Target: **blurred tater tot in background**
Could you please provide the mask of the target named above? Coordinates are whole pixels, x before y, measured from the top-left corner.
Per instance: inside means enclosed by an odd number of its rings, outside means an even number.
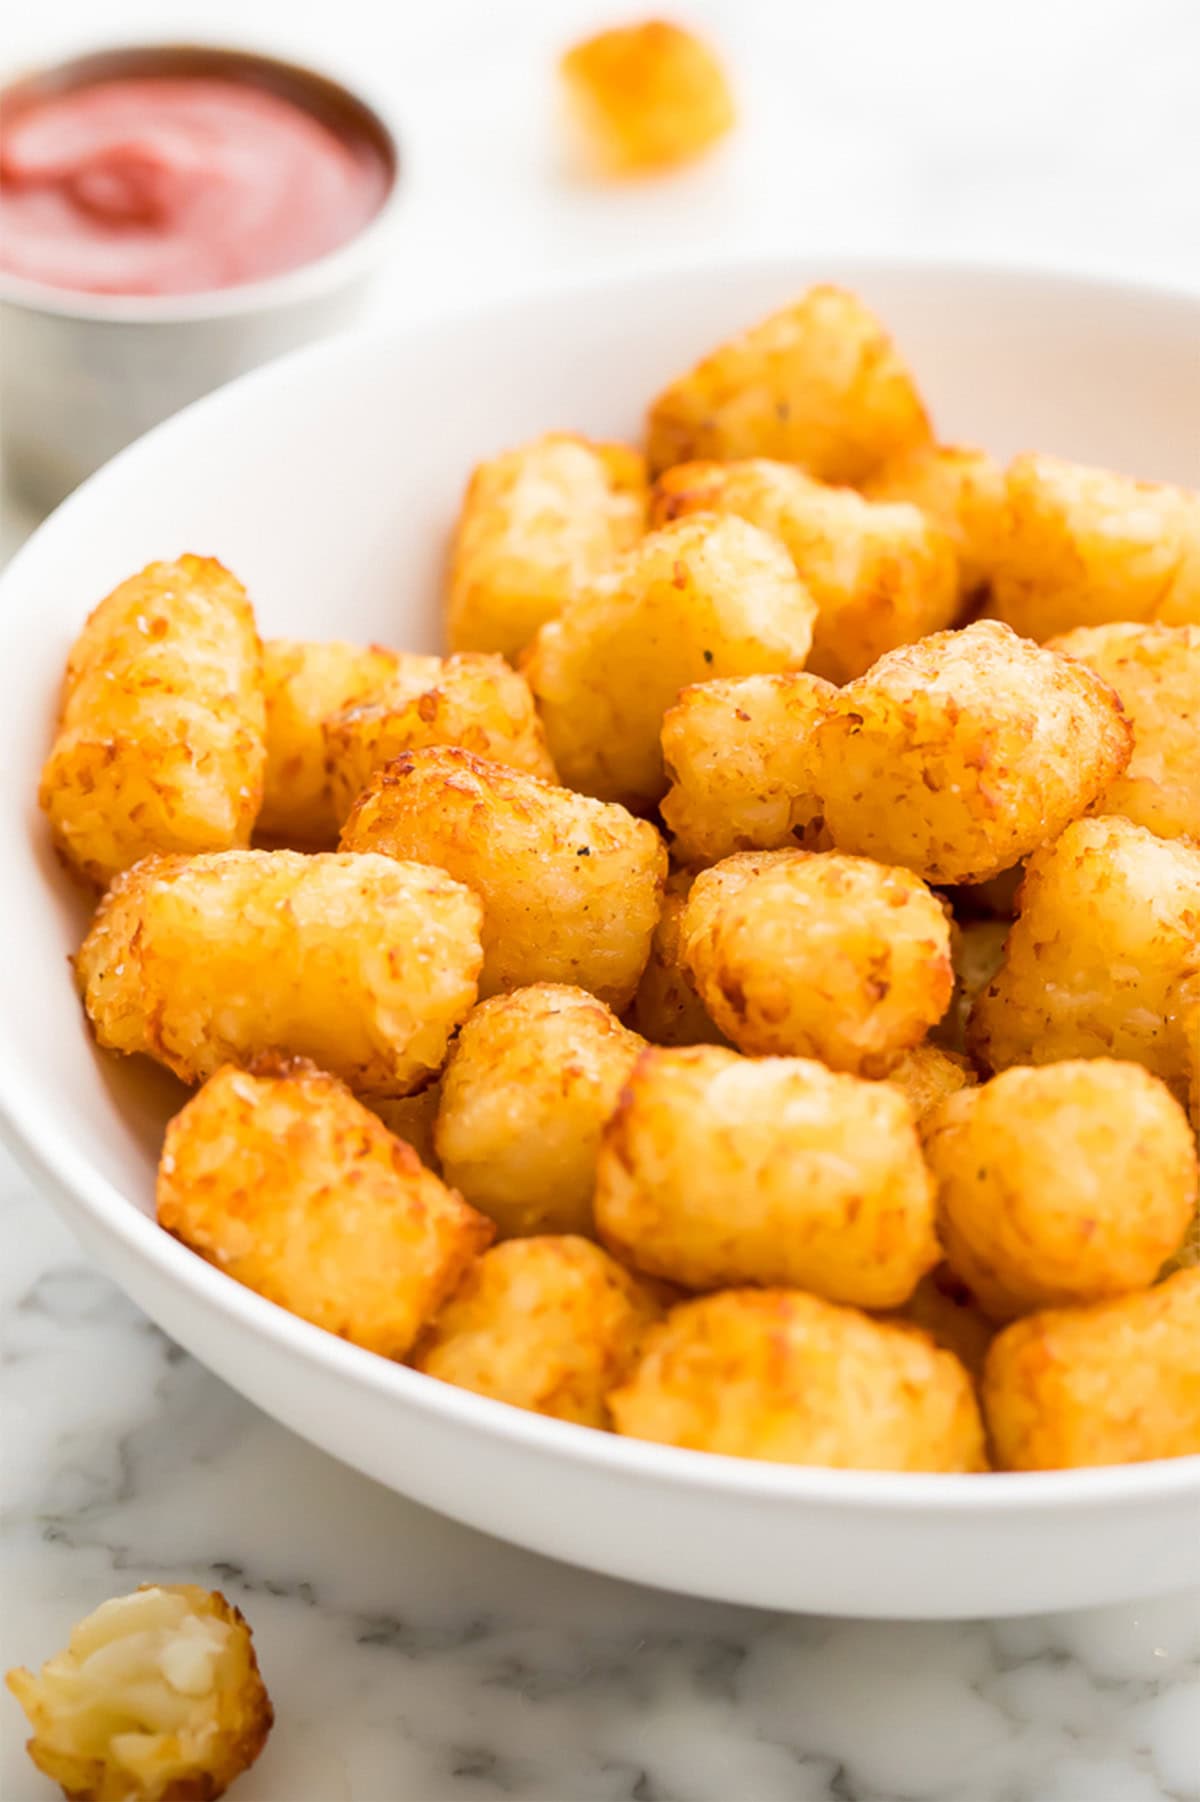
[[[756,870],[744,855],[698,875],[682,920],[683,954],[703,1004],[726,1036],[747,1054],[816,1057],[836,1070],[881,1077],[945,1014],[953,991],[949,917],[944,903],[910,872],[839,853],[782,852]]]
[[[981,1422],[970,1379],[958,1359],[909,1326],[877,1320],[794,1289],[728,1290],[677,1306],[646,1338],[644,1350],[629,1378],[608,1398],[617,1432],[661,1443],[753,1459],[842,1469],[971,1472],[986,1468]]]
[[[830,833],[838,848],[907,867],[935,883],[979,882],[1006,870],[1085,811],[1127,765],[1133,735],[1112,689],[1085,666],[1029,643],[995,622],[984,621],[887,654],[863,677],[841,690],[814,734],[815,777]]]
[[[987,593],[997,561],[1004,520],[1005,480],[1003,467],[984,451],[968,447],[919,444],[885,463],[862,483],[862,493],[873,502],[911,502],[952,539],[958,559],[959,590],[964,601]]]
[[[343,641],[266,640],[263,655],[266,708],[267,765],[262,807],[255,825],[259,834],[306,849],[328,849],[335,845],[339,821],[331,797],[322,727],[325,719],[382,687],[399,666],[399,654],[376,645],[364,646]]]
[[[1133,754],[1126,770],[1109,785],[1093,806],[1097,813],[1120,814],[1162,837],[1186,836],[1200,840],[1200,625],[1114,624],[1077,629],[1051,641],[1049,647],[1084,662],[1112,686],[1120,699],[1134,732]]]
[[[645,812],[659,802],[668,788],[660,740],[664,715],[687,684],[713,679],[801,669],[810,648],[815,606],[779,541],[737,517],[705,515],[679,521],[649,535],[606,576],[600,578],[558,619],[541,629],[523,665],[540,708],[554,762],[563,781],[586,793]]]
[[[495,1222],[501,1237],[559,1232],[594,1233],[593,1200],[599,1134],[645,1041],[625,1028],[599,999],[580,989],[543,982],[484,1002],[468,1017],[458,1036],[442,1082],[435,1140],[446,1179]]]
[[[663,718],[661,741],[664,765],[670,786],[660,808],[677,858],[689,864],[708,864],[745,850],[819,846],[822,834],[821,802],[812,789],[809,745],[812,731],[835,693],[832,685],[804,671],[700,683],[685,688]]]
[[[1001,1468],[1034,1470],[1112,1465],[1200,1454],[1200,1269],[1189,1269],[1146,1291],[1088,1307],[1035,1313],[1006,1328],[993,1343],[986,1362],[982,1394],[993,1450]]]
[[[955,976],[955,986],[949,1010],[931,1031],[931,1039],[953,1054],[962,1054],[966,1048],[967,1025],[976,1000],[998,971],[1003,960],[1005,942],[1011,926],[1010,919],[970,919],[955,927],[951,942],[951,953]]]
[[[544,622],[557,617],[572,598],[644,534],[646,506],[646,474],[642,455],[627,446],[593,441],[568,433],[550,433],[480,464],[470,478],[457,525],[452,552],[447,599],[447,631],[450,651],[497,652],[514,661]]]
[[[661,392],[648,411],[648,454],[652,476],[681,462],[762,457],[793,463],[822,482],[857,484],[903,450],[930,441],[930,424],[914,381],[882,325],[856,295],[832,285],[814,286],[793,303],[721,345]]]
[[[640,980],[632,1009],[632,1023],[649,1042],[667,1046],[726,1042],[699,999],[681,951],[681,924],[693,878],[688,871],[677,871],[669,876],[663,896],[660,916],[652,938],[649,958]]]
[[[1036,454],[1017,458],[1007,472],[1004,530],[992,587],[991,613],[1028,637],[1043,641],[1080,627],[1132,621],[1200,625],[1200,494]]]
[[[598,1246],[580,1236],[543,1236],[509,1240],[480,1257],[420,1342],[411,1361],[418,1370],[477,1393],[554,1418],[605,1429],[609,1424],[606,1395],[628,1373],[648,1326],[662,1314],[663,1289],[631,1274]]]
[[[343,829],[342,847],[440,866],[475,891],[483,902],[484,965],[479,989],[483,997],[541,981],[567,983],[590,990],[619,1013],[630,1003],[648,956],[667,870],[667,852],[656,829],[619,806],[598,801],[476,757],[462,749],[444,747],[405,753],[373,777]]]
[[[232,850],[193,858],[148,858],[117,879],[102,903],[75,961],[77,978],[99,1045],[125,1054],[148,1053],[188,1083],[203,1080],[225,1062],[246,1063],[265,1052],[307,1055],[366,1095],[401,1096],[422,1087],[444,1062],[449,1036],[473,1006],[482,961],[480,900],[439,869],[378,856]]]
[[[434,1082],[415,1094],[403,1097],[368,1097],[365,1102],[393,1135],[410,1146],[426,1167],[440,1174],[440,1165],[437,1155],[434,1137],[435,1122],[440,1100],[440,1083]]]
[[[987,1352],[998,1328],[978,1306],[966,1285],[944,1262],[923,1277],[904,1307],[886,1318],[919,1328],[939,1346],[957,1357],[976,1384],[980,1381]]]
[[[492,1225],[424,1167],[410,1146],[396,1139],[341,1083],[306,1062],[266,1062],[247,1072],[227,1066],[215,1074],[168,1126],[158,1177],[157,1208],[159,1223],[218,1268],[296,1315],[388,1358],[404,1357],[421,1330],[492,1237]]]
[[[602,1241],[621,1258],[649,1274],[692,1288],[715,1288],[746,1282],[794,1284],[829,1298],[879,1308],[900,1306],[939,1257],[933,1226],[933,1192],[908,1103],[893,1086],[835,1074],[813,1060],[746,1057],[715,1046],[646,1050],[636,1064],[602,1136],[595,1200],[596,1223]]]
[[[39,797],[59,851],[74,868],[100,887],[148,854],[201,852],[246,846],[260,806],[267,755],[261,650],[252,609],[242,584],[215,559],[187,555],[172,563],[154,563],[124,582],[94,609],[69,655],[55,741],[42,773]]]
[[[694,33],[670,22],[654,21],[606,30],[573,46],[561,59],[560,69],[582,158],[603,174],[625,176],[657,172],[696,159],[727,134],[735,122],[736,111],[728,80],[715,51]]]
[[[733,514],[773,534],[784,544],[818,609],[807,668],[833,682],[845,682],[865,672],[884,652],[953,625],[959,610],[959,573],[952,538],[917,508],[906,503],[874,504],[852,489],[825,486],[792,465],[762,458],[733,462],[690,462],[666,470],[651,493],[651,524],[656,527],[698,511]]]
[[[406,750],[456,744],[480,757],[555,782],[556,775],[527,682],[500,655],[463,653],[444,659],[406,654],[386,687],[326,719],[322,731],[333,807],[340,824],[375,772]]]
[[[965,1057],[925,1040],[903,1054],[887,1073],[886,1079],[899,1089],[910,1103],[919,1132],[923,1130],[941,1102],[976,1082],[975,1071]]]

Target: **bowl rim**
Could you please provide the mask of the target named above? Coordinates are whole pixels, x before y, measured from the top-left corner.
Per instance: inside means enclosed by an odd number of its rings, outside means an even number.
[[[665,1488],[883,1515],[930,1513],[971,1519],[996,1513],[1046,1516],[1065,1511],[1101,1512],[1176,1498],[1200,1500],[1200,1454],[1134,1464],[1047,1471],[958,1474],[858,1471],[778,1464],[657,1444],[555,1420],[455,1387],[351,1344],[287,1312],[213,1267],[165,1232],[55,1128],[53,1107],[23,1070],[17,1024],[0,1018],[0,1136],[38,1185],[64,1196],[151,1274],[182,1289],[208,1314],[233,1314],[244,1329],[271,1342],[278,1353],[394,1399],[421,1413],[555,1462],[596,1466],[613,1476]],[[542,306],[557,309],[619,291],[727,274],[812,280],[817,254],[780,252],[726,258],[690,257],[608,274],[565,277],[526,292],[436,306],[355,335],[302,346],[191,404],[129,446],[88,479],[43,522],[0,574],[0,623],[5,589],[48,534],[65,531],[83,498],[117,471],[154,459],[161,434],[176,433],[250,394],[290,386],[298,370],[370,356],[405,337],[436,334]],[[985,289],[1036,284],[1082,301],[1101,292],[1116,300],[1177,303],[1200,319],[1200,289],[1011,263],[923,256],[848,256],[829,253],[830,280],[855,284],[898,274],[937,281],[956,280]]]
[[[328,58],[318,64],[279,47],[198,32],[178,37],[133,34],[74,44],[69,50],[48,53],[0,75],[0,102],[15,88],[79,71],[86,83],[88,67],[129,58],[134,65],[166,56],[191,55],[265,73],[272,72],[299,89],[332,90],[370,122],[389,163],[389,181],[378,210],[348,239],[325,254],[273,276],[225,287],[173,295],[99,294],[40,282],[0,269],[0,303],[62,320],[112,326],[175,326],[249,317],[302,305],[349,284],[380,261],[389,245],[403,197],[405,158],[393,107],[375,89]]]

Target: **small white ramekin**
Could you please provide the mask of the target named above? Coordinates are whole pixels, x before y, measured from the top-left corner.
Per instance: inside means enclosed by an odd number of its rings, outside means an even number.
[[[165,297],[90,295],[28,281],[0,271],[0,438],[5,476],[15,492],[39,509],[48,509],[126,444],[183,406],[248,369],[353,321],[388,245],[400,195],[400,150],[397,135],[376,102],[312,68],[254,51],[200,44],[144,43],[82,54],[5,83],[0,102],[121,76],[155,74],[230,75],[271,89],[375,145],[391,176],[383,205],[362,230],[332,253],[277,277],[215,291]]]

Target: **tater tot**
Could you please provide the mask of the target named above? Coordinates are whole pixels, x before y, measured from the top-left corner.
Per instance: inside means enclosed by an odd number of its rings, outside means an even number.
[[[928,444],[916,446],[886,463],[863,482],[862,491],[868,499],[878,502],[907,502],[916,506],[951,537],[957,554],[960,592],[965,598],[987,589],[999,554],[1005,504],[1005,477],[1003,467],[985,452],[974,448]]]
[[[735,122],[735,107],[726,75],[714,50],[692,32],[671,23],[657,20],[606,30],[573,46],[561,59],[560,70],[579,137],[587,158],[606,174],[622,176],[664,169],[696,159],[727,133]]]
[[[982,1426],[969,1377],[957,1358],[909,1327],[878,1321],[792,1289],[732,1290],[680,1305],[647,1333],[642,1354],[628,1379],[608,1397],[614,1425],[624,1435],[692,1449],[774,1462],[847,1469],[950,1472],[974,1472],[985,1468]]]
[[[997,1331],[996,1324],[983,1313],[966,1287],[946,1263],[942,1263],[922,1279],[903,1309],[887,1317],[897,1323],[917,1327],[942,1348],[956,1356],[976,1383],[980,1382],[987,1351]]]
[[[681,923],[692,881],[691,872],[677,871],[668,878],[659,919],[652,938],[650,954],[638,986],[632,1009],[632,1023],[647,1041],[669,1046],[726,1042],[700,1001],[681,954]]]
[[[990,612],[1027,636],[1041,641],[1080,627],[1123,621],[1200,624],[1200,494],[1181,488],[1145,482],[1045,455],[1026,455],[1014,460],[1006,475],[1006,500],[1000,554],[994,574]]]
[[[681,462],[767,457],[796,464],[822,482],[855,484],[901,450],[930,438],[929,421],[912,378],[883,327],[857,295],[828,285],[815,287],[756,326],[725,342],[661,393],[649,408],[648,453],[652,475]]]
[[[479,988],[482,997],[539,982],[563,982],[590,990],[619,1013],[630,1003],[647,958],[667,869],[666,850],[656,829],[615,805],[602,803],[452,747],[406,753],[375,775],[343,828],[342,848],[438,865],[476,891],[483,903],[484,966]]]
[[[546,1236],[510,1240],[485,1253],[468,1273],[462,1285],[422,1339],[412,1361],[417,1370],[488,1397],[559,1419],[600,1428],[608,1428],[607,1393],[629,1370],[647,1328],[663,1311],[659,1289],[626,1271],[599,1247],[580,1236]]]
[[[923,1131],[927,1121],[943,1100],[976,1082],[975,1073],[967,1058],[925,1040],[902,1055],[889,1071],[886,1079],[899,1089],[909,1101],[919,1131]]]
[[[945,1014],[953,989],[949,918],[944,904],[912,873],[841,853],[786,853],[747,879],[739,858],[698,875],[682,923],[683,954],[701,999],[716,1024],[739,1049],[751,1055],[793,1055],[818,1058],[836,1070],[880,1078]]]
[[[1003,1321],[1035,1309],[1101,1300],[1148,1285],[1181,1242],[1195,1208],[1197,1191],[1196,1147],[1183,1109],[1161,1082],[1135,1063],[1098,1059],[1011,1068],[977,1089],[964,1089],[943,1103],[925,1130],[925,1156],[938,1186],[938,1233],[948,1261],[989,1316]]]
[[[340,823],[376,771],[405,751],[456,744],[482,758],[555,782],[556,774],[528,684],[501,656],[466,653],[444,659],[405,655],[393,679],[384,690],[324,721],[323,733],[334,809]]]
[[[981,919],[964,921],[952,934],[951,953],[955,976],[955,987],[949,1010],[931,1031],[932,1039],[951,1053],[960,1054],[965,1051],[968,1022],[977,998],[995,976],[1003,960],[1005,943],[1011,926],[1010,919]]]
[[[967,1026],[968,1051],[986,1066],[996,1071],[1017,1064],[1047,1064],[1078,1057],[1112,1057],[1139,1062],[1185,1095],[1189,1063],[1176,987],[1200,967],[1200,850],[1181,840],[1165,841],[1119,817],[1080,820],[1030,860],[1021,894],[1021,910],[1007,937],[1002,965],[978,998]]]
[[[1200,1454],[1200,1268],[1179,1272],[1155,1288],[1089,1307],[1033,1314],[1008,1327],[994,1341],[986,1361],[982,1398],[996,1460],[1002,1468],[1031,1470],[1113,1465]]]
[[[377,646],[274,638],[263,645],[267,754],[265,784],[257,828],[260,833],[306,848],[327,848],[336,843],[338,820],[331,798],[322,725],[325,719],[382,687],[399,665],[399,654]]]
[[[261,802],[266,754],[261,650],[250,603],[241,584],[214,559],[186,556],[172,563],[154,563],[122,584],[94,609],[70,652],[55,740],[42,772],[39,800],[61,854],[99,887],[147,854],[200,852],[246,846]]]
[[[660,801],[667,788],[660,739],[664,714],[688,683],[801,668],[810,647],[814,605],[778,541],[738,518],[706,516],[685,519],[649,535],[606,576],[597,580],[562,617],[541,628],[523,666],[540,708],[554,762],[563,781],[585,793],[645,811]]]
[[[157,1178],[157,1212],[159,1224],[225,1273],[301,1318],[388,1358],[401,1358],[492,1236],[491,1224],[448,1188],[342,1084],[304,1060],[219,1069],[168,1125]]]
[[[1121,814],[1164,838],[1186,836],[1200,840],[1200,626],[1115,623],[1076,630],[1051,641],[1050,648],[1082,661],[1108,682],[1119,696],[1134,733],[1133,754],[1123,774],[1112,781],[1094,805],[1096,813]]]
[[[600,1238],[617,1256],[650,1274],[696,1290],[742,1283],[797,1285],[833,1300],[880,1308],[900,1306],[939,1255],[933,1227],[933,1192],[908,1103],[890,1084],[863,1082],[803,1059],[748,1059],[718,1046],[647,1050],[637,1062],[601,1138],[594,1212]]]
[[[852,489],[825,486],[792,465],[762,458],[735,462],[691,462],[671,468],[660,477],[651,497],[651,525],[660,527],[698,511],[737,516],[775,535],[784,545],[817,609],[807,667],[820,676],[842,683],[862,674],[885,652],[952,625],[959,610],[959,574],[953,540],[916,507],[906,504],[873,504]]]
[[[564,985],[541,983],[483,1002],[464,1022],[443,1078],[435,1141],[446,1179],[495,1222],[501,1237],[573,1232],[592,1236],[596,1158],[601,1130],[644,1043],[590,993]]]
[[[671,833],[675,855],[690,864],[708,864],[743,850],[817,846],[822,830],[821,802],[812,789],[808,747],[813,727],[823,716],[835,691],[832,685],[803,671],[700,683],[685,688],[663,718],[661,737],[663,760],[670,787],[662,803],[662,816]]]
[[[645,528],[646,476],[641,454],[623,445],[599,443],[566,433],[551,433],[480,464],[470,478],[457,525],[451,559],[447,600],[449,650],[499,653],[514,661],[544,622],[557,617],[572,598],[641,537]]]
[[[75,962],[77,980],[99,1045],[118,1052],[150,1054],[186,1082],[202,1081],[225,1062],[244,1064],[269,1051],[308,1056],[365,1095],[400,1096],[419,1088],[443,1063],[449,1036],[473,1006],[482,959],[480,902],[440,870],[378,856],[232,850],[193,858],[150,858],[117,879],[105,897]]]
[[[1021,640],[1005,627],[989,620],[888,654],[865,676],[843,688],[814,734],[815,774],[829,829],[838,848],[906,866],[934,883],[980,882],[1007,869],[1083,813],[1127,765],[1133,737],[1114,692],[1085,666]]]

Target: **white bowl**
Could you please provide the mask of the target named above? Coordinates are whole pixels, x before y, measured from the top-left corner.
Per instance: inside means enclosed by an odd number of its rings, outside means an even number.
[[[1113,1601],[1200,1582],[1200,1458],[1097,1471],[969,1477],[844,1473],[742,1462],[638,1443],[539,1418],[443,1385],[327,1336],[240,1287],[159,1231],[152,1220],[153,1173],[163,1120],[182,1093],[154,1072],[96,1056],[64,963],[82,933],[82,905],[56,867],[33,801],[65,652],[89,605],[142,563],[188,550],[221,556],[248,582],[265,632],[360,637],[431,650],[438,646],[437,586],[445,532],[472,461],[548,426],[633,435],[648,395],[701,351],[823,276],[848,281],[882,311],[915,366],[945,438],[984,442],[1000,453],[1039,447],[1161,478],[1200,481],[1200,299],[1018,272],[868,264],[833,268],[786,262],[660,274],[573,290],[301,352],[202,402],[116,459],[49,520],[0,581],[0,666],[9,671],[0,734],[0,842],[7,952],[0,967],[0,1113],[13,1146],[97,1260],[163,1328],[232,1385],[316,1445],[401,1492],[481,1529],[569,1561],[647,1583],[745,1603],[864,1616],[991,1617]]]

